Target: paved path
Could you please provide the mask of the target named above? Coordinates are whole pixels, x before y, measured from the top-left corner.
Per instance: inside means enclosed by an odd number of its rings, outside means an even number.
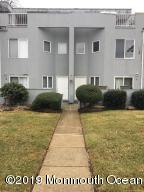
[[[93,192],[93,186],[91,185],[65,185],[55,185],[46,185],[45,182],[45,175],[54,175],[58,178],[90,178],[91,176],[89,169],[88,156],[88,155],[85,149],[85,145],[83,136],[82,132],[82,128],[77,110],[76,105],[67,105],[58,124],[54,134],[48,151],[44,161],[41,169],[39,175],[43,177],[43,184],[41,185],[35,185],[33,192]]]

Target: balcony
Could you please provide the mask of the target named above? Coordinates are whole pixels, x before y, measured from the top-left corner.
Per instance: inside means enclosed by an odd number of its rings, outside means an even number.
[[[135,15],[129,14],[117,14],[116,17],[116,28],[135,28]]]
[[[27,26],[28,21],[27,14],[25,13],[20,14],[18,13],[10,13],[9,15],[8,13],[9,21],[9,25],[12,26]]]

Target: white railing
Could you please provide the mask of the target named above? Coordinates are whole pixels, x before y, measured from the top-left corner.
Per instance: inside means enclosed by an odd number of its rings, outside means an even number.
[[[129,14],[117,14],[116,17],[116,26],[121,27],[134,27],[135,25],[135,15]]]
[[[27,14],[25,13],[19,14],[21,13],[11,13],[7,16],[9,16],[9,25],[11,25],[22,26],[27,25],[28,21]]]

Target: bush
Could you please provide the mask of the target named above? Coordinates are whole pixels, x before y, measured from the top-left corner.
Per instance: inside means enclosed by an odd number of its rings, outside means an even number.
[[[79,87],[78,87],[76,91],[76,95],[78,99],[80,102],[80,104],[84,104],[84,106],[88,105],[90,107],[96,104],[101,100],[102,100],[102,93],[100,89],[96,86],[92,85],[83,85]]]
[[[42,111],[46,109],[59,110],[61,109],[62,95],[58,93],[52,92],[45,92],[47,93],[42,93],[37,96],[33,102],[31,107],[32,109],[33,110],[38,111]]]
[[[28,99],[28,92],[26,88],[22,85],[17,83],[8,83],[4,85],[1,89],[1,96],[4,97],[5,101],[5,104],[11,105],[22,104]]]
[[[144,109],[144,90],[140,90],[133,92],[131,98],[131,104],[135,107],[139,109]]]
[[[122,90],[111,90],[107,91],[104,95],[103,105],[108,108],[117,109],[121,109],[125,108],[127,95],[126,96],[126,92]]]

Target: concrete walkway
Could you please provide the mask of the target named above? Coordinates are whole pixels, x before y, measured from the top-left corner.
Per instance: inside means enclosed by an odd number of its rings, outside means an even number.
[[[93,187],[92,185],[84,184],[79,185],[55,184],[54,185],[50,184],[46,184],[46,175],[50,175],[48,176],[54,175],[58,178],[90,178],[91,174],[89,170],[88,155],[86,151],[85,146],[84,140],[82,132],[82,127],[80,121],[79,116],[76,105],[67,105],[58,124],[54,134],[48,151],[44,161],[41,169],[39,175],[43,177],[43,182],[40,186],[35,184],[33,191],[34,192],[93,192]]]

